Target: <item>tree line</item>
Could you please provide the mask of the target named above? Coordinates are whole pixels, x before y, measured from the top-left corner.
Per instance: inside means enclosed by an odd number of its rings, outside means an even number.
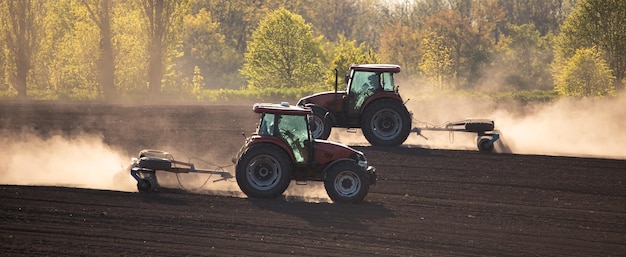
[[[403,71],[400,76],[423,87],[445,90],[555,90],[564,95],[610,95],[623,88],[626,59],[626,1],[618,0],[416,0],[393,1],[377,0],[147,0],[130,1],[111,0],[5,0],[0,3],[0,96],[42,99],[90,99],[111,100],[121,97],[160,96],[196,97],[204,90],[230,89],[249,90],[276,90],[298,88],[320,90],[332,88],[335,68],[343,73],[351,63],[392,63],[402,65]]]

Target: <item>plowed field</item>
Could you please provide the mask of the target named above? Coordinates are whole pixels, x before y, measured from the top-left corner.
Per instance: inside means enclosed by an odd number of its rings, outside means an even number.
[[[150,148],[170,151],[174,156],[197,157],[208,162],[226,166],[243,142],[242,130],[247,136],[254,131],[257,117],[251,110],[251,105],[162,105],[154,106],[108,105],[88,103],[45,103],[0,102],[1,155],[0,176],[0,250],[2,256],[373,256],[625,256],[626,249],[626,160],[611,159],[505,154],[485,154],[472,150],[440,150],[411,145],[388,147],[354,146],[366,154],[369,164],[378,168],[379,180],[361,204],[335,204],[330,202],[320,184],[292,185],[286,197],[270,200],[248,199],[241,195],[233,181],[202,184],[207,178],[169,177],[170,186],[150,194],[136,193],[132,179],[125,173],[108,176],[117,179],[112,185],[103,186],[97,181],[78,180],[84,173],[99,177],[107,155],[101,152],[114,152],[129,160],[142,149]],[[50,146],[55,145],[73,146],[87,141],[86,147],[72,152]],[[80,163],[79,172],[68,173],[72,163]],[[47,180],[39,180],[44,176],[52,176]]]

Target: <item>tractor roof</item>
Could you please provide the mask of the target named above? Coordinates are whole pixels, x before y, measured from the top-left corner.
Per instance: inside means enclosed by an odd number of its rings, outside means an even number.
[[[298,106],[293,106],[286,102],[280,104],[262,103],[257,103],[253,105],[253,111],[256,113],[271,113],[275,114],[296,115],[307,115],[312,113],[311,109],[307,108],[303,108]]]
[[[360,71],[383,72],[386,72],[399,73],[401,69],[399,65],[391,64],[359,64],[357,65],[352,65],[351,64],[350,69]]]

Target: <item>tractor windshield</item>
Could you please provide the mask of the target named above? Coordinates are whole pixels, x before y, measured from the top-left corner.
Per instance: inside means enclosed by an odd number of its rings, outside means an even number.
[[[294,157],[297,163],[304,163],[308,162],[308,151],[307,142],[310,142],[308,124],[306,116],[294,115],[280,115],[278,118],[278,131],[280,135],[286,142],[293,151]]]
[[[261,122],[258,128],[258,135],[267,136],[275,136],[283,139],[292,150],[295,159],[297,163],[307,163],[309,159],[308,142],[311,142],[307,120],[307,116],[299,115],[285,115],[268,113],[264,113],[261,118]]]
[[[349,92],[354,98],[354,109],[359,109],[368,97],[376,93],[376,92],[385,91],[394,92],[394,85],[393,76],[391,72],[384,72],[362,71],[354,71],[352,75],[351,82],[349,86]]]

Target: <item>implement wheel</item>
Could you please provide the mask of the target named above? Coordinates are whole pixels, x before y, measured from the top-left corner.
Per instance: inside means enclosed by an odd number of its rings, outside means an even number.
[[[147,172],[143,173],[143,177],[137,184],[137,188],[139,192],[151,192],[155,190],[158,186],[158,183],[156,179],[156,172],[152,171],[151,172]]]
[[[477,142],[477,146],[480,152],[493,152],[494,150],[494,145],[490,138],[484,137],[480,137]]]

